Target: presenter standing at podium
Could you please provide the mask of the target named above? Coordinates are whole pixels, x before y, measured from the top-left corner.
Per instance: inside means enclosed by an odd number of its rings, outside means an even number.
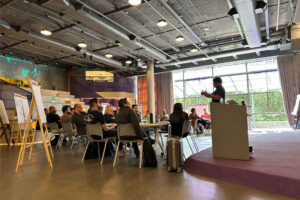
[[[222,79],[219,77],[215,77],[213,80],[213,84],[215,88],[216,88],[214,92],[212,93],[211,94],[206,91],[202,91],[201,94],[202,95],[212,99],[212,102],[215,103],[224,103],[225,101],[225,90],[223,86],[222,85]]]

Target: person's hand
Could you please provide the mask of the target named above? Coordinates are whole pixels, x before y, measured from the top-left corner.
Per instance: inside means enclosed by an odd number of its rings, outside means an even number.
[[[205,91],[203,91],[202,90],[201,95],[207,96],[208,93]]]

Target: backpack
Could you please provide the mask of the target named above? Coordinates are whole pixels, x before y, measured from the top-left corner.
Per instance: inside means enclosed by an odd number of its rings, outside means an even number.
[[[147,167],[157,167],[157,161],[155,152],[148,138],[146,141],[145,139],[143,145],[144,161],[144,166]]]

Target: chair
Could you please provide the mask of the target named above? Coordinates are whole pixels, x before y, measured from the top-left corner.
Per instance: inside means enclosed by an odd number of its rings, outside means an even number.
[[[76,128],[75,130],[73,127],[73,126],[72,122],[65,122],[67,123],[62,123],[62,130],[60,135],[59,142],[61,142],[60,146],[62,144],[63,140],[65,137],[68,138],[71,136],[72,140],[71,149],[72,149],[74,142],[74,141],[77,136]]]
[[[50,129],[51,133],[52,133],[50,141],[54,138],[52,137],[58,136],[60,137],[61,130],[59,130],[58,125],[56,122],[51,122],[53,123],[47,123],[47,128]],[[57,142],[56,148],[58,148],[59,144],[59,142]]]
[[[85,150],[81,161],[83,161],[90,143],[93,142],[97,142],[98,152],[98,156],[100,160],[100,151],[99,144],[100,142],[104,142],[105,144],[103,151],[101,160],[100,165],[102,165],[104,157],[106,151],[107,143],[110,140],[114,140],[116,139],[112,137],[104,138],[102,127],[100,123],[95,123],[97,124],[87,124],[86,128],[86,132],[88,140],[88,142]],[[93,135],[102,137],[100,138],[102,139],[95,139],[92,137],[91,136]]]
[[[183,124],[182,130],[182,134],[181,138],[186,138],[186,139],[191,150],[192,154],[194,153],[187,137],[190,136],[194,145],[195,148],[198,153],[199,151],[199,150],[194,137],[193,134],[192,132],[191,134],[192,122],[191,120],[185,120]]]
[[[136,139],[136,133],[131,123],[126,123],[128,124],[118,124],[117,130],[118,132],[118,141],[117,148],[113,164],[113,168],[115,166],[117,159],[119,151],[119,147],[121,142],[125,144],[125,147],[127,146],[127,143],[137,143],[138,145],[139,140]],[[140,153],[139,167],[140,169],[142,165],[143,155],[143,143],[144,141],[142,140],[141,148]],[[135,139],[122,139],[122,137],[132,137]],[[123,149],[125,149],[125,160],[127,156],[126,148]]]

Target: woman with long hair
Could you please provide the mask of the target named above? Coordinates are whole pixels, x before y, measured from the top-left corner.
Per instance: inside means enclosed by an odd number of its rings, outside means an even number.
[[[181,136],[182,134],[182,130],[183,124],[185,120],[188,120],[188,115],[187,113],[183,111],[183,107],[181,103],[175,103],[174,105],[173,112],[170,116],[171,130],[171,135],[174,136]]]
[[[104,117],[106,123],[115,123],[115,118],[113,110],[113,107],[111,105],[107,105],[105,108]]]

